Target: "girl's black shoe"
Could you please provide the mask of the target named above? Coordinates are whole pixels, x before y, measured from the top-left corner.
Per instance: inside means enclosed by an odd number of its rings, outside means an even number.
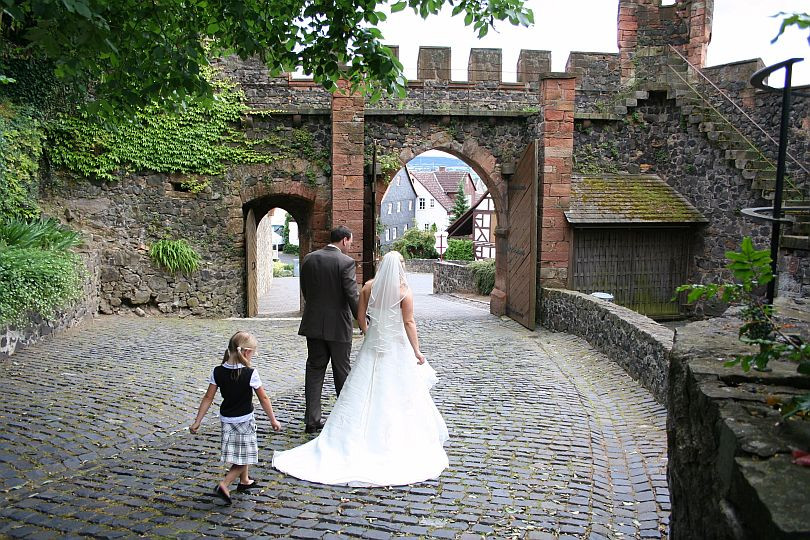
[[[227,495],[225,492],[221,487],[222,486],[217,485],[214,491],[214,495],[218,497],[224,501],[227,505],[232,505],[232,500],[228,493]]]
[[[245,484],[239,483],[237,486],[236,490],[239,492],[250,491],[248,490],[254,489],[260,487],[258,482],[254,480],[253,482],[249,484]]]

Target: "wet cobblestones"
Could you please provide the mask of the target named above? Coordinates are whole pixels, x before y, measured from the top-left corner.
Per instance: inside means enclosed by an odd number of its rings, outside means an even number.
[[[280,320],[214,321],[105,317],[21,352],[0,366],[0,497],[0,537],[199,537],[382,538],[409,536],[439,538],[666,538],[669,504],[666,480],[665,410],[618,367],[575,336],[528,330],[489,315],[479,306],[437,299],[417,305],[423,350],[441,378],[432,394],[450,429],[450,466],[438,480],[400,488],[378,489],[320,486],[285,476],[267,467],[273,449],[286,449],[308,440],[302,429],[305,341],[296,335],[297,322]],[[258,412],[261,464],[252,471],[264,487],[252,494],[236,494],[233,507],[223,507],[209,495],[220,472],[218,424],[213,406],[198,437],[187,432],[211,368],[219,361],[228,337],[239,328],[255,332],[261,348],[257,365],[285,430],[273,435],[263,414]],[[335,400],[328,380],[326,408]]]

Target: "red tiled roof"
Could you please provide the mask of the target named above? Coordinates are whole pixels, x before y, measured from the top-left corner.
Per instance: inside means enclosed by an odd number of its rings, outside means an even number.
[[[452,199],[445,193],[434,172],[410,172],[412,178],[424,186],[442,207],[449,211],[453,205]]]
[[[465,181],[469,173],[464,171],[456,171],[438,170],[433,172],[437,180],[445,193],[456,193],[458,190],[458,185],[460,181]]]

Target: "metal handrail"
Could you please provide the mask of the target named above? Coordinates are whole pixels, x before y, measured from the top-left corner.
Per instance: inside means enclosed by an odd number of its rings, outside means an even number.
[[[669,48],[673,51],[693,70],[708,83],[729,103],[746,118],[774,144],[778,147],[779,143],[732,99],[697,67],[692,64],[677,48],[670,44]],[[765,157],[743,134],[710,103],[704,98],[704,101],[727,122],[763,157]],[[797,159],[789,153],[785,154],[800,168],[807,174],[810,175],[810,171]],[[672,66],[668,66],[677,75],[694,91],[702,98],[703,97],[694,87],[684,80]],[[767,158],[765,159],[770,162],[771,160]]]

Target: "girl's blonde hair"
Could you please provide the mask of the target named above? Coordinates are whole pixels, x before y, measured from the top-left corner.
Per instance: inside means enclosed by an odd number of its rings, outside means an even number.
[[[240,330],[231,337],[223,358],[222,364],[229,363],[251,368],[251,362],[243,353],[243,349],[251,349],[255,350],[257,346],[257,339],[251,334]],[[241,375],[241,368],[233,370],[232,377],[237,378]]]

